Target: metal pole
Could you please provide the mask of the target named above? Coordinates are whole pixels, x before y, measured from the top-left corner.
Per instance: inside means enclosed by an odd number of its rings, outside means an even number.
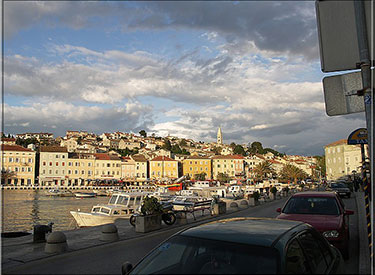
[[[364,98],[366,119],[366,123],[368,132],[369,148],[369,152],[371,171],[373,173],[374,158],[373,147],[372,121],[373,105],[373,101],[371,97],[373,93],[371,86],[371,68],[370,57],[369,53],[366,21],[364,4],[364,0],[354,0],[354,6],[356,22],[356,26],[360,60],[359,66],[361,70],[363,90],[364,92]],[[369,243],[371,263],[371,267],[373,267],[373,231],[371,223],[367,226],[371,227],[371,231],[369,235],[370,242]],[[371,215],[370,216],[373,224],[373,202],[373,198],[370,211]],[[369,188],[371,186],[371,182],[373,179],[368,178],[367,180]],[[373,192],[374,188],[370,188],[371,190],[371,197],[373,197]]]

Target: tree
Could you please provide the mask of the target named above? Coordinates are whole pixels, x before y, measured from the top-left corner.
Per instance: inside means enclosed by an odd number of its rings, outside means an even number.
[[[180,149],[179,145],[175,144],[171,147],[171,152],[175,154],[181,154],[182,152],[181,147]]]
[[[16,176],[16,173],[13,171],[2,169],[1,172],[1,183],[3,184],[7,184],[8,180],[9,179],[10,179]]]
[[[230,147],[233,151],[235,149],[236,145],[233,141],[230,145]]]
[[[217,179],[221,182],[228,182],[230,179],[229,175],[228,175],[225,173],[219,173],[217,177]]]
[[[182,139],[179,144],[181,147],[187,146],[187,143],[185,139]]]
[[[321,177],[324,177],[326,174],[325,156],[325,155],[322,156],[315,156],[313,157],[317,159],[317,166],[315,170],[320,170],[321,174]],[[319,176],[318,174],[317,176]]]
[[[270,177],[271,175],[271,177],[276,173],[272,166],[272,164],[268,161],[263,161],[254,167],[253,171],[255,175],[255,179],[258,181],[261,181]]]
[[[170,141],[167,139],[164,140],[164,146],[163,144],[162,149],[164,149],[170,151],[172,147]]]
[[[249,149],[249,153],[256,154],[264,154],[264,150],[262,144],[259,142],[256,141],[252,143]]]
[[[214,155],[219,155],[222,149],[220,148],[222,147],[217,147],[215,146],[212,151],[216,154]]]
[[[80,135],[77,139],[77,144],[81,145],[82,141],[82,137]]]
[[[276,156],[282,157],[286,154],[283,154],[271,148],[264,148],[264,153],[270,152],[274,154]]]
[[[307,174],[301,169],[294,165],[290,164],[285,164],[281,170],[279,174],[279,181],[283,182],[292,181],[296,184],[298,179],[303,179],[307,177]]]
[[[33,138],[29,138],[25,139],[17,138],[16,140],[16,144],[21,146],[26,147],[30,144],[39,144],[39,142],[34,136]]]
[[[199,174],[195,174],[194,176],[195,180],[205,180],[206,178],[206,174],[207,173],[203,172]]]
[[[147,138],[147,134],[145,130],[142,130],[138,133],[145,138],[146,136]]]
[[[234,154],[242,155],[245,156],[246,154],[245,150],[244,149],[241,145],[236,145],[233,151]]]

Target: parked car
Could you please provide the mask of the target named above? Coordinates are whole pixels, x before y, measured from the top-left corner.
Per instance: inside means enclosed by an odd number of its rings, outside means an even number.
[[[331,183],[327,190],[331,191],[335,191],[336,192],[341,196],[346,196],[348,198],[352,197],[351,196],[351,191],[347,186],[345,183],[341,182],[333,182],[335,183]]]
[[[317,274],[338,274],[343,272],[343,259],[341,253],[324,238],[311,226],[300,222],[261,218],[231,218],[199,225],[182,231],[172,236],[144,257],[134,268],[129,262],[125,262],[122,267],[123,274],[235,274],[239,273],[246,274],[272,274],[281,273],[304,274],[310,273]]]
[[[285,204],[283,208],[278,208],[277,211],[281,214],[276,217],[279,219],[301,221],[310,224],[324,236],[328,241],[339,249],[346,260],[349,256],[349,215],[355,214],[353,210],[345,210],[345,206],[342,200],[336,192],[303,192],[294,194]]]

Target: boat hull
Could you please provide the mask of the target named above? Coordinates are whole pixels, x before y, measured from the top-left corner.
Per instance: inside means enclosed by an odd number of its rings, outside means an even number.
[[[70,211],[71,215],[73,216],[76,221],[78,226],[81,227],[86,227],[97,226],[112,223],[114,223],[119,217],[108,216],[92,213],[88,213],[76,211]],[[126,217],[122,217],[120,218],[124,218]]]

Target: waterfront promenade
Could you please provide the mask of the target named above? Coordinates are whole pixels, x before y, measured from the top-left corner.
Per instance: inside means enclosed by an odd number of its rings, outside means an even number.
[[[69,231],[65,231],[70,251],[57,255],[50,255],[44,252],[44,244],[32,244],[32,235],[15,239],[3,239],[2,267],[4,274],[120,274],[122,262],[129,261],[135,264],[150,250],[166,238],[171,235],[186,227],[217,219],[242,216],[257,217],[268,217],[273,218],[277,216],[275,209],[282,206],[288,198],[282,198],[274,201],[269,201],[259,206],[238,208],[228,207],[228,214],[212,217],[208,214],[202,216],[198,214],[196,222],[188,215],[187,224],[178,224],[171,226],[163,225],[162,229],[154,232],[146,233],[136,233],[133,227],[125,220],[116,222],[118,228],[120,240],[112,243],[104,243],[100,241],[101,227],[95,227]],[[362,230],[358,226],[364,218],[363,213],[357,209],[357,204],[363,200],[362,193],[357,193],[353,199],[343,199],[348,209],[354,209],[356,214],[350,217],[351,234],[350,247],[350,258],[345,264],[345,269],[348,274],[365,274],[370,273],[367,264],[363,258],[364,246],[359,242],[364,242]]]

